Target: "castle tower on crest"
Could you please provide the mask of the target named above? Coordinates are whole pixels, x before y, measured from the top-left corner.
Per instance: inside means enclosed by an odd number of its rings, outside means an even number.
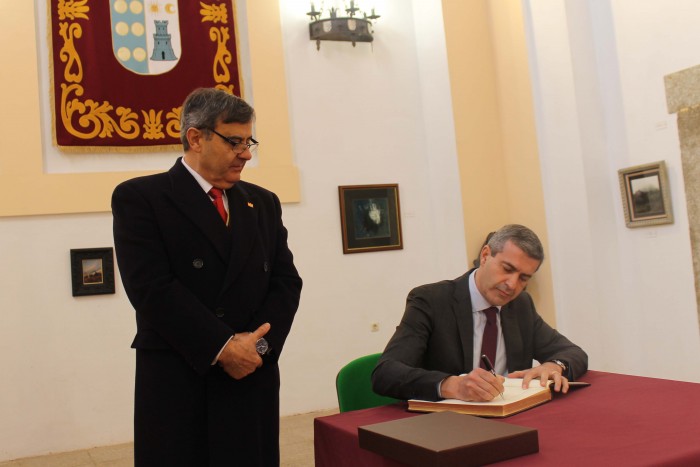
[[[169,21],[165,20],[155,20],[156,31],[153,35],[154,41],[154,48],[150,60],[157,61],[169,61],[178,60],[174,53],[171,42],[171,36],[168,32],[167,29]]]

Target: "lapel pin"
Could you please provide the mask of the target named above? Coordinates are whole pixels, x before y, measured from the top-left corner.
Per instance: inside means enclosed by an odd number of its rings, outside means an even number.
[[[251,208],[254,208],[254,204],[250,202],[247,202],[247,206]]]

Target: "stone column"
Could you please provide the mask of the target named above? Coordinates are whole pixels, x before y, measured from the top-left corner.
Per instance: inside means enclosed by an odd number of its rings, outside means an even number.
[[[694,274],[697,308],[700,315],[700,66],[696,66],[665,76],[665,82],[668,112],[677,114],[677,118],[681,150],[682,168],[685,186]]]

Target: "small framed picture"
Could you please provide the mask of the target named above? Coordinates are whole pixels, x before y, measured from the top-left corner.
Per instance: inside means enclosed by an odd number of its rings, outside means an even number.
[[[112,246],[105,248],[81,249],[70,249],[71,261],[72,295],[77,296],[104,294],[115,294],[114,262]]]
[[[339,186],[339,195],[343,250],[343,254],[399,249],[403,249],[402,238],[398,184]]]
[[[630,228],[649,226],[653,225],[673,223],[673,216],[667,174],[664,160],[652,163],[618,170],[626,226]]]

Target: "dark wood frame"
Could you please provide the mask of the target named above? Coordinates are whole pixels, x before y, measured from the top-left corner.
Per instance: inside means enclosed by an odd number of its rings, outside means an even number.
[[[664,160],[656,162],[622,169],[618,171],[619,180],[626,226],[632,228],[674,223],[670,193],[666,169]],[[639,185],[643,180],[653,187],[648,190],[635,189],[635,182]]]
[[[107,247],[105,248],[79,249],[70,249],[71,262],[72,296],[79,296],[105,294],[115,294],[114,260],[113,247]],[[91,260],[100,262],[99,274],[89,274],[89,280],[86,279],[85,261],[91,261]]]
[[[343,254],[402,249],[403,247],[398,184],[379,184],[369,185],[338,186],[339,194]],[[378,212],[380,216],[373,219],[370,210],[374,213]],[[376,223],[377,218],[380,222]]]

